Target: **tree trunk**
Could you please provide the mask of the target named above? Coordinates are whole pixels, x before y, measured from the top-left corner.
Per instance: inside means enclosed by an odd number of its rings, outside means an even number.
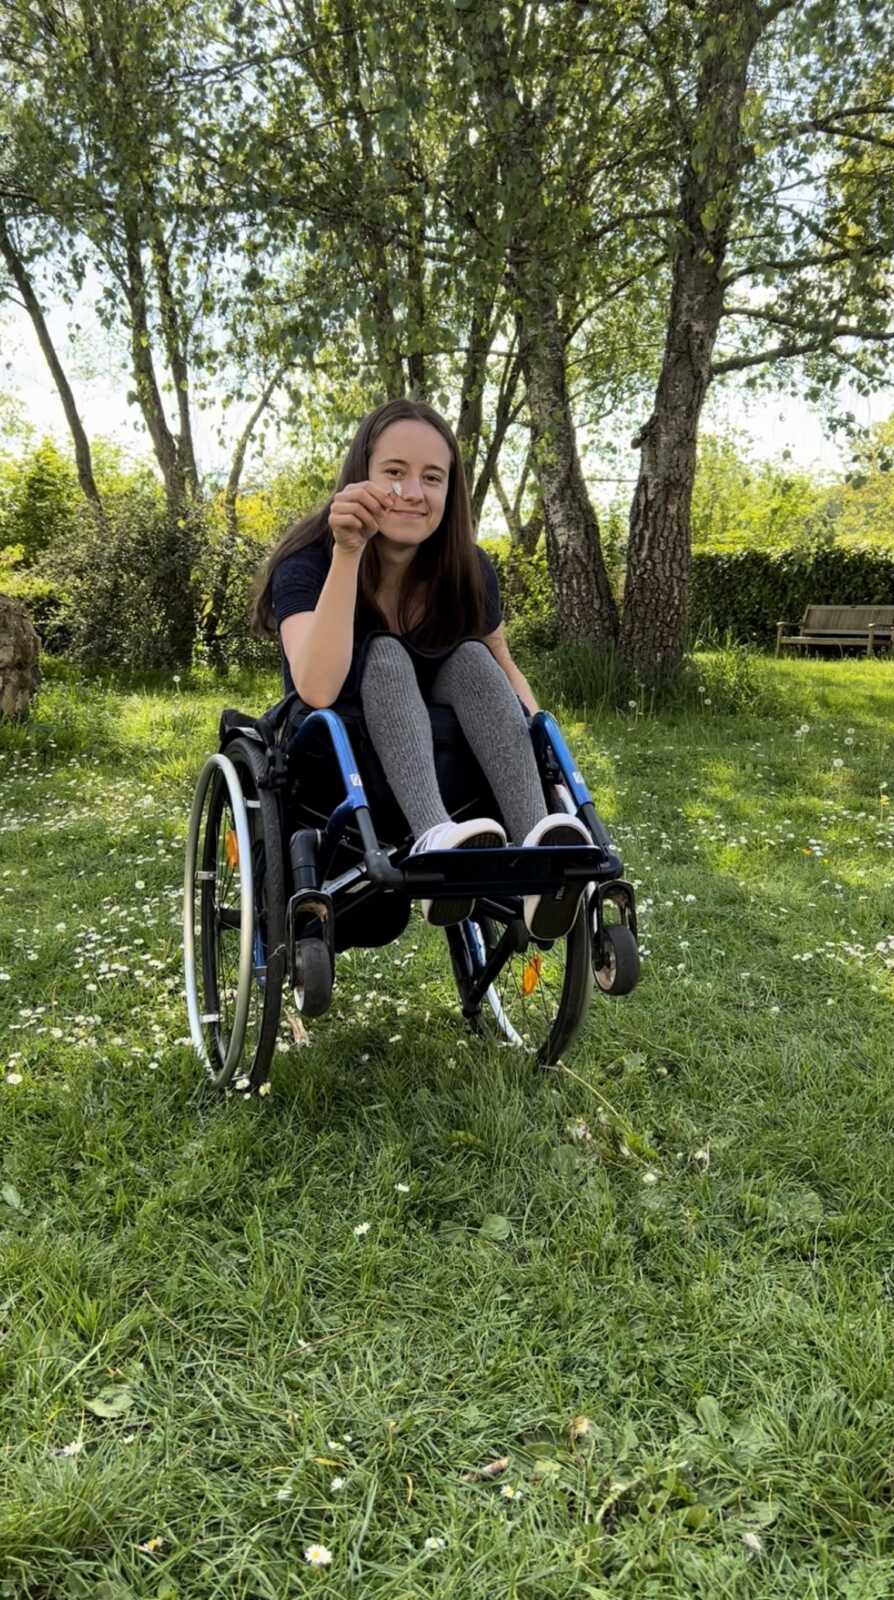
[[[74,396],[56,352],[39,302],[33,288],[25,265],[17,251],[9,234],[2,214],[0,214],[0,250],[25,305],[61,400],[73,443],[79,484],[99,523],[105,525],[104,509],[93,472],[90,445],[78,412]]]
[[[754,4],[724,0],[705,40],[698,82],[695,120],[681,186],[667,335],[652,415],[632,442],[641,452],[640,470],[632,502],[620,650],[623,666],[643,680],[654,682],[677,670],[685,646],[690,562],[690,509],[695,472],[698,425],[711,374],[711,358],[723,309],[722,270],[743,160],[741,116],[750,59],[765,20]]]
[[[237,542],[240,537],[237,513],[237,498],[248,445],[254,429],[282,379],[286,369],[280,367],[265,388],[256,406],[250,415],[236,445],[224,494],[225,536],[217,557],[217,565],[209,603],[202,619],[202,633],[209,662],[217,670],[223,670],[226,665],[222,625]]]
[[[474,486],[478,453],[481,439],[483,394],[487,372],[487,357],[489,346],[484,347],[490,322],[489,314],[481,304],[475,304],[472,309],[469,327],[469,346],[463,369],[458,419],[454,433],[461,448],[464,470],[470,495]]]
[[[567,391],[564,342],[554,301],[543,291],[536,294],[522,288],[517,305],[520,356],[526,382],[528,408],[531,421],[533,454],[542,498],[547,556],[561,634],[568,640],[594,642],[602,649],[613,649],[618,636],[618,613],[602,554],[597,520],[582,474]]]
[[[194,568],[197,541],[198,502],[192,492],[190,470],[167,423],[155,373],[148,322],[147,297],[139,223],[133,210],[126,210],[124,217],[126,275],[125,286],[130,314],[131,355],[137,395],[163,477],[170,532],[158,576],[158,594],[171,644],[171,659],[188,665],[196,634],[197,602]]]
[[[537,498],[530,517],[522,522],[520,511],[532,453],[529,449],[515,497],[515,504],[511,503],[496,467],[493,473],[493,485],[506,521],[512,549],[525,557],[533,555],[544,531],[544,523],[542,502]]]
[[[200,492],[199,475],[195,454],[189,400],[189,372],[184,339],[181,335],[181,320],[171,277],[169,251],[160,220],[154,210],[151,214],[152,258],[156,273],[161,321],[169,369],[174,383],[180,427],[177,455],[180,472],[191,499],[198,500]]]
[[[493,478],[508,428],[516,419],[524,404],[524,400],[516,401],[516,395],[522,376],[521,360],[518,352],[510,351],[504,365],[492,428],[481,467],[475,482],[472,494],[472,509],[474,525],[478,527],[487,493]]]

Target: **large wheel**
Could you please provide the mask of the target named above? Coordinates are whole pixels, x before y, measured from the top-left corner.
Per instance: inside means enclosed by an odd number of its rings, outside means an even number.
[[[582,894],[577,916],[567,936],[543,947],[528,939],[522,924],[514,923],[515,945],[486,992],[479,1009],[466,1017],[472,1029],[483,1037],[524,1050],[540,1067],[554,1064],[574,1038],[586,1014],[593,987],[587,896]],[[464,1011],[471,985],[506,932],[506,925],[487,917],[477,916],[446,929],[454,977]]]
[[[222,1088],[234,1080],[246,1089],[257,1087],[267,1078],[276,1039],[286,967],[285,932],[285,870],[278,808],[272,793],[259,785],[264,759],[251,740],[239,738],[228,744],[226,754],[211,756],[200,775],[189,824],[185,870],[184,951],[187,998],[192,1039],[214,1085]]]

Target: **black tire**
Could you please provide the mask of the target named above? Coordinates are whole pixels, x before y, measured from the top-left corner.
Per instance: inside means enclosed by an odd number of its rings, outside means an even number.
[[[293,993],[296,1007],[303,1016],[318,1017],[328,1011],[332,998],[334,976],[329,949],[322,939],[309,937],[296,941],[295,952],[295,987]]]
[[[220,1018],[210,1026],[209,1048],[212,1084],[223,1088],[233,1080],[241,1090],[257,1089],[267,1078],[274,1051],[286,972],[285,925],[285,868],[278,806],[270,790],[259,786],[264,764],[260,751],[247,739],[238,738],[227,745],[225,753],[236,769],[247,808],[252,854],[254,913],[254,936],[249,1013],[241,1060],[225,1068],[228,1041],[227,976],[233,972],[233,959],[229,944],[239,918],[235,908],[220,904],[220,858],[230,806],[225,780],[216,772],[212,779],[201,857],[203,871],[214,875],[201,883],[201,963],[205,1011]]]
[[[640,976],[640,961],[637,942],[631,929],[623,924],[609,924],[604,927],[603,966],[594,969],[595,983],[605,995],[620,996],[630,994],[637,984]]]
[[[587,1012],[593,986],[589,923],[586,911],[586,896],[582,896],[577,917],[568,934],[545,949],[528,940],[518,952],[509,956],[475,1013],[466,1018],[471,1028],[481,1037],[523,1048],[541,1068],[556,1063],[577,1034]],[[471,983],[503,936],[506,926],[487,917],[475,917],[446,929],[453,972],[461,1002],[464,1007]],[[525,975],[539,956],[541,964],[531,995],[525,995]],[[541,982],[543,967],[550,962],[549,982]],[[527,1004],[535,992],[539,999]]]

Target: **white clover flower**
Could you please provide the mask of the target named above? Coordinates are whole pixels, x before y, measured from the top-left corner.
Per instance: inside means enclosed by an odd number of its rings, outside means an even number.
[[[500,1490],[501,1497],[507,1500],[513,1500],[521,1498],[523,1491],[508,1483],[502,1486]]]
[[[371,1223],[367,1221],[359,1224],[354,1227],[353,1232],[356,1237],[361,1237],[366,1235],[369,1231],[371,1227]]]
[[[23,1080],[21,1074],[14,1072],[10,1073],[7,1073],[2,1081],[10,1085],[15,1086],[21,1084]]]
[[[320,1544],[312,1544],[305,1549],[304,1558],[307,1563],[316,1567],[324,1567],[330,1565],[333,1559],[331,1551],[326,1547]]]
[[[439,1551],[445,1548],[447,1542],[445,1538],[438,1536],[429,1536],[424,1540],[423,1549],[429,1552],[434,1552]]]
[[[659,1174],[652,1169],[647,1169],[642,1175],[641,1181],[648,1186],[653,1186],[657,1184],[659,1180]]]
[[[340,1476],[334,1476],[330,1483],[330,1492],[337,1492],[344,1488],[346,1479]]]
[[[843,759],[839,757],[833,760],[832,765],[834,769],[841,769],[844,765]]]

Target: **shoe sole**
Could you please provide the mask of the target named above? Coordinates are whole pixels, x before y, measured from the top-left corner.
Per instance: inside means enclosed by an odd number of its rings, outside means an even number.
[[[475,903],[474,897],[464,897],[460,899],[440,899],[436,901],[422,900],[422,908],[425,919],[431,926],[442,927],[466,920],[471,914]],[[505,842],[500,835],[490,832],[485,832],[473,836],[463,841],[456,849],[477,848],[475,849],[502,848]]]
[[[560,899],[555,895],[542,895],[529,921],[525,918],[530,933],[535,939],[547,941],[565,937],[570,931],[578,911],[584,886],[569,886]],[[550,832],[549,845],[580,845],[584,842],[576,829],[558,827]]]

